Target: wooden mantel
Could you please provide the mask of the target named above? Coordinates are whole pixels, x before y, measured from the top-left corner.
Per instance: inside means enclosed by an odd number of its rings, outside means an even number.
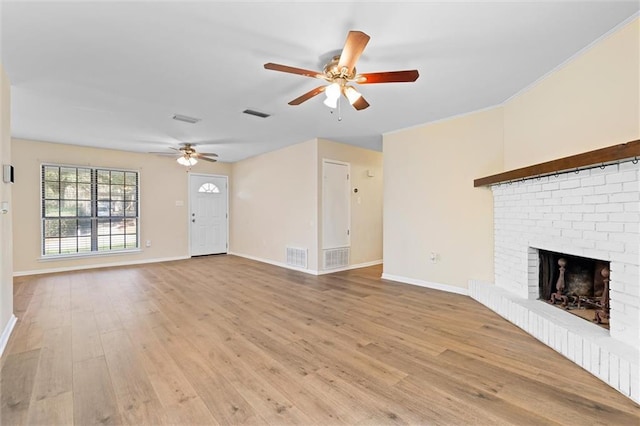
[[[488,186],[493,184],[546,175],[591,167],[603,164],[607,164],[618,161],[636,158],[640,157],[640,139],[629,142],[554,160],[489,176],[480,178],[474,180],[474,187]]]

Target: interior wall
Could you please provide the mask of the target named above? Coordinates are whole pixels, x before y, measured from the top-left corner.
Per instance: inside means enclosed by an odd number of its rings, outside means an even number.
[[[317,183],[317,142],[315,139],[240,161],[232,164],[232,177],[230,197],[231,212],[230,233],[230,251],[235,254],[283,265],[286,261],[286,247],[291,247],[307,249],[308,269],[314,271],[318,270],[317,207],[318,202]]]
[[[14,217],[14,274],[71,268],[183,258],[189,256],[188,207],[188,171],[184,166],[178,165],[173,158],[147,154],[35,141],[13,139],[12,147],[15,170],[14,197],[14,208],[17,213]],[[133,253],[92,256],[59,260],[41,260],[40,169],[42,163],[47,163],[129,169],[140,171],[140,252]],[[226,163],[201,162],[192,167],[191,172],[229,175],[232,167]],[[151,240],[151,247],[144,247],[147,240]]]
[[[381,152],[375,151],[318,138],[318,214],[318,246],[322,248],[322,159],[335,160],[350,163],[351,200],[350,265],[356,265],[382,261],[382,243],[383,157]],[[318,265],[322,265],[322,253],[319,253]],[[369,171],[374,176],[368,176]],[[356,187],[358,192],[354,193]]]
[[[13,279],[12,252],[13,248],[12,233],[12,224],[14,217],[14,207],[12,197],[12,185],[4,182],[0,177],[0,201],[8,203],[10,211],[6,214],[0,214],[0,334],[9,332],[7,327],[13,315]],[[2,65],[0,63],[0,165],[12,164],[10,128],[10,83]],[[3,335],[2,338],[8,338],[8,335]],[[0,345],[0,354],[2,347]]]
[[[640,19],[635,19],[588,49],[568,63],[507,103],[505,107],[505,169],[509,170],[638,139],[640,134]]]
[[[472,181],[478,177],[494,173],[502,168],[503,138],[502,108],[497,108],[385,135],[383,141],[384,165],[384,277],[428,285],[441,285],[466,289],[469,279],[493,281],[493,240],[492,195],[490,189],[475,189]],[[435,253],[435,263],[431,259],[431,253]]]
[[[485,188],[473,188],[473,179],[603,147],[640,139],[640,19],[636,18],[607,36],[522,93],[495,109],[384,135],[383,142],[385,176],[384,203],[384,275],[394,275],[408,282],[445,284],[467,288],[468,279],[493,282],[493,215],[489,190]],[[440,255],[436,264],[430,262],[429,255],[432,251]]]

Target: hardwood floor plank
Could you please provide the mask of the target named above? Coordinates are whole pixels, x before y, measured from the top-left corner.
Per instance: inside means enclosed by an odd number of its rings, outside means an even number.
[[[1,362],[2,424],[219,424],[224,425],[269,424],[340,425],[563,424],[567,425],[638,424],[640,407],[576,365],[468,297],[382,280],[380,266],[315,276],[231,256],[209,256],[180,261],[15,278],[15,303],[21,314]]]
[[[35,381],[41,349],[37,349],[26,352],[15,353],[3,356],[4,362],[1,372],[0,383],[0,397],[1,401],[0,410],[0,424],[5,425],[21,425],[26,423]]]
[[[32,402],[54,397],[72,391],[72,367],[71,334],[70,326],[45,330],[45,335],[43,339],[43,344],[40,354],[37,372],[35,379]]]
[[[123,424],[119,411],[107,364],[105,358],[101,357],[89,358],[74,362],[73,369],[74,409],[73,417],[75,425],[114,425]]]
[[[74,410],[74,396],[72,391],[68,391],[49,397],[31,402],[27,422],[28,425],[74,425],[74,418],[73,414]]]
[[[155,425],[163,422],[163,409],[145,372],[144,366],[124,330],[116,330],[100,334],[111,379],[121,415],[124,423],[132,425]]]

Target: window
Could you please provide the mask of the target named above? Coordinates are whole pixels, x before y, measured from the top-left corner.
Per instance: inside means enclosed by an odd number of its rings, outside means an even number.
[[[84,254],[133,249],[138,248],[139,197],[137,172],[118,170],[52,165],[43,165],[41,170],[42,186],[42,256]]]
[[[215,184],[211,183],[204,183],[198,190],[198,192],[203,193],[219,193],[220,191],[219,189]]]

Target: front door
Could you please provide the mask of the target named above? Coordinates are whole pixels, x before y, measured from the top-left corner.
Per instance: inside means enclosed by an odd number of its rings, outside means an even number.
[[[225,253],[227,252],[228,219],[227,197],[227,176],[190,174],[190,210],[189,214],[190,226],[190,252],[191,256]]]

